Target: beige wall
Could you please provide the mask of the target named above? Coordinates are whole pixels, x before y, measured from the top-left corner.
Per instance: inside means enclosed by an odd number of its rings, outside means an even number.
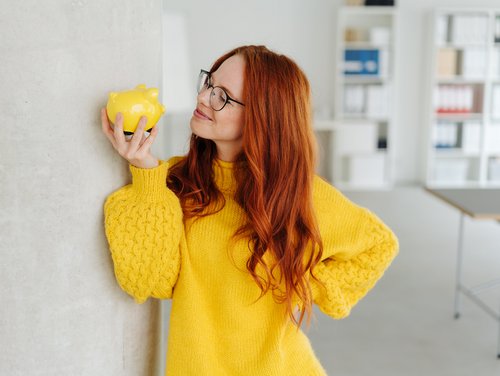
[[[104,233],[102,208],[106,195],[130,181],[127,165],[113,150],[100,130],[99,108],[105,104],[108,91],[125,89],[142,82],[150,86],[160,86],[161,79],[161,0],[104,0],[100,1],[76,0],[3,2],[0,11],[0,128],[0,273],[2,281],[0,327],[0,375],[19,375],[151,375],[155,366],[158,314],[158,302],[136,305],[116,284]]]

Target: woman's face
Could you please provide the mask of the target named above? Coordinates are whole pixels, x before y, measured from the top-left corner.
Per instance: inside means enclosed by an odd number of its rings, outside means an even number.
[[[211,88],[200,91],[197,97],[197,105],[190,122],[190,126],[193,133],[199,137],[212,140],[216,143],[218,149],[231,150],[236,153],[240,151],[242,146],[243,111],[245,107],[230,100],[220,111],[215,111],[210,104],[210,98]],[[223,62],[216,71],[211,74],[211,85],[223,87],[229,96],[238,101],[243,103],[242,97],[244,76],[245,62],[242,57],[238,55],[234,55]]]

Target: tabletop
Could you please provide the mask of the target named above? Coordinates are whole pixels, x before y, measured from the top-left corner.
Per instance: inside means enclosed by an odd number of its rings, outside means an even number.
[[[425,190],[471,217],[481,219],[493,219],[500,220],[500,188],[468,188],[446,189],[437,189],[425,187]]]

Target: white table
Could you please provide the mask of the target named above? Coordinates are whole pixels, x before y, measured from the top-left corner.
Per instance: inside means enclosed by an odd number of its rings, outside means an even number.
[[[468,288],[462,284],[462,278],[463,248],[464,224],[464,219],[465,215],[475,219],[490,220],[495,220],[500,222],[500,189],[462,188],[464,189],[435,189],[426,187],[425,189],[432,194],[460,211],[459,234],[457,254],[456,284],[455,291],[454,316],[457,320],[460,316],[461,293],[469,298],[499,323],[498,333],[497,356],[500,360],[500,312],[493,309],[482,300],[478,295],[479,293],[492,288],[500,286],[500,278],[495,280],[486,282],[472,288]]]

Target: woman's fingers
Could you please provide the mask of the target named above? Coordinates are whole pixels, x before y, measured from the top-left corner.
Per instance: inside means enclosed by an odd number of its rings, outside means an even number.
[[[157,125],[151,130],[150,134],[142,144],[139,150],[140,153],[144,153],[147,154],[158,133],[158,125]]]
[[[114,132],[109,123],[109,118],[108,120],[106,109],[102,107],[101,112],[101,120],[102,130],[108,139],[112,144],[115,148]]]
[[[123,115],[119,112],[118,112],[115,119],[114,128],[114,136],[117,146],[125,148],[125,144],[126,142],[125,137],[123,131]]]
[[[130,142],[130,148],[131,150],[135,150],[139,149],[144,132],[144,128],[147,121],[147,117],[145,116],[141,116],[136,129],[132,138]]]
[[[149,150],[158,133],[157,126],[153,127],[148,137],[145,134],[144,129],[147,123],[147,117],[143,115],[140,119],[136,130],[131,137],[125,137],[123,130],[123,116],[120,112],[116,116],[115,122],[112,128],[105,108],[101,108],[101,123],[103,132],[120,155],[129,161],[144,158],[150,154]]]

